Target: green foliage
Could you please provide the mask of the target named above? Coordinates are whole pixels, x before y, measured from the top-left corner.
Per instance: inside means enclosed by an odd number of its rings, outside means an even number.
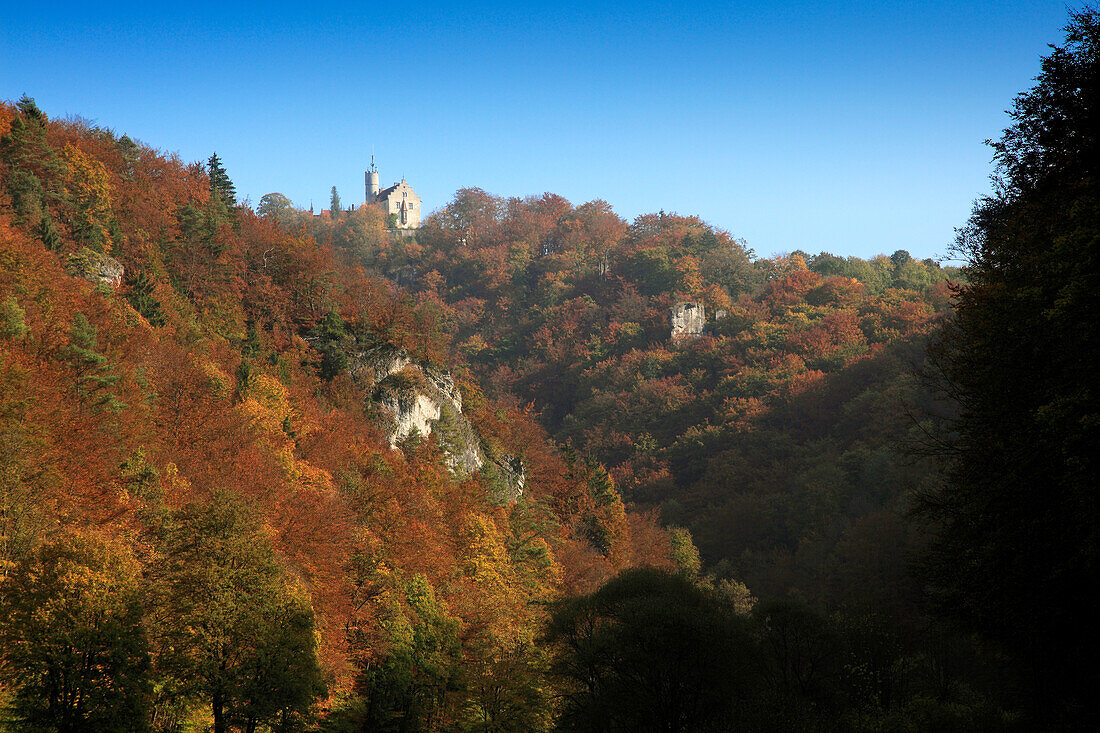
[[[139,448],[122,463],[120,472],[127,490],[131,495],[148,502],[158,502],[161,498],[161,488],[159,484],[159,472],[149,461],[144,448]]]
[[[340,315],[333,311],[328,311],[312,330],[315,348],[321,353],[322,357],[319,367],[319,375],[326,380],[330,380],[347,370],[349,362],[346,350],[348,336],[344,322]]]
[[[339,195],[335,186],[332,186],[331,190],[330,205],[330,212],[333,219],[339,219],[343,212]]]
[[[209,505],[190,504],[168,518],[158,543],[158,560],[150,570],[156,597],[154,616],[158,669],[177,680],[181,693],[204,699],[212,711],[216,732],[238,722],[252,727],[286,717],[305,715],[323,690],[317,658],[312,610],[305,596],[283,578],[269,540],[264,536],[254,517],[230,494],[218,494]]]
[[[235,187],[216,153],[213,153],[207,162],[206,167],[209,180],[211,199],[220,202],[229,210],[236,206],[236,194]]]
[[[678,574],[690,580],[694,580],[699,575],[701,568],[701,561],[698,550],[695,546],[690,533],[687,529],[680,527],[669,527],[671,561]]]
[[[125,296],[130,305],[148,321],[151,326],[163,326],[165,321],[160,302],[154,297],[154,284],[145,271],[131,271],[126,278],[127,291]]]
[[[434,730],[440,718],[447,693],[457,688],[461,664],[460,624],[437,598],[434,589],[423,575],[418,574],[404,582],[400,581],[386,611],[383,626],[388,636],[388,650],[381,659],[363,666],[355,688],[364,698],[362,725],[364,730],[412,732]]]
[[[583,513],[581,518],[584,537],[598,550],[605,555],[611,554],[619,542],[624,531],[625,509],[621,497],[605,467],[597,462],[589,461],[585,464],[586,487],[591,506],[589,510]]]
[[[16,223],[26,226],[38,224],[43,217],[49,217],[47,206],[59,206],[65,202],[65,193],[62,181],[65,166],[46,139],[46,117],[38,108],[32,99],[24,95],[17,105],[19,113],[12,122],[10,130],[0,140],[0,158],[9,168],[7,178],[2,182],[11,199]]]
[[[97,328],[82,314],[78,313],[73,321],[70,333],[70,344],[65,350],[66,360],[76,376],[75,391],[81,398],[106,411],[116,413],[126,408],[126,404],[118,399],[111,389],[119,380],[120,376],[114,372],[106,356],[97,351]]]
[[[752,291],[756,284],[756,276],[752,265],[751,251],[746,248],[742,240],[714,246],[701,252],[701,271],[706,280],[721,285],[732,298]]]
[[[21,339],[27,331],[27,327],[25,323],[25,313],[13,296],[10,296],[0,304],[0,339]]]
[[[49,249],[53,251],[59,250],[61,245],[61,239],[47,209],[42,209],[35,232],[39,240]]]
[[[273,221],[284,227],[290,225],[296,216],[296,212],[290,200],[281,193],[273,192],[262,196],[257,207],[257,212],[260,216]]]
[[[0,587],[0,653],[4,680],[15,687],[13,710],[21,730],[48,731],[72,731],[85,730],[129,732],[146,729],[151,688],[149,678],[149,656],[143,627],[139,567],[122,546],[80,535],[65,535],[39,546],[18,563]]]

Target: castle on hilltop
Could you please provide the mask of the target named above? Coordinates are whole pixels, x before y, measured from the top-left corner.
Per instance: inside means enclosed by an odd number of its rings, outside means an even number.
[[[366,204],[380,203],[383,207],[393,228],[404,230],[415,230],[420,227],[421,211],[421,201],[410,185],[404,179],[384,189],[379,190],[379,174],[372,156],[370,169],[365,172]]]

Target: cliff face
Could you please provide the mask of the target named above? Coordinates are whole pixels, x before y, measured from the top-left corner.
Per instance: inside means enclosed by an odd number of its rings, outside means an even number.
[[[464,476],[479,471],[485,474],[499,499],[511,502],[522,494],[525,483],[524,467],[520,459],[511,455],[487,456],[480,437],[462,412],[462,395],[449,374],[414,361],[406,351],[383,345],[376,345],[352,355],[350,367],[351,374],[378,405],[382,407],[390,418],[388,437],[391,448],[396,450],[402,442],[415,434],[424,437],[436,433],[446,463],[454,474]]]
[[[697,337],[702,334],[705,327],[705,308],[701,303],[687,302],[679,302],[670,311],[670,335],[673,340]]]

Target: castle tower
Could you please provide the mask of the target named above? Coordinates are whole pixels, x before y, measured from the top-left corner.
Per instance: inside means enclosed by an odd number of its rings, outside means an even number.
[[[366,194],[366,203],[373,203],[377,198],[379,190],[379,174],[375,165],[374,159],[374,155],[372,154],[370,169],[365,172]]]

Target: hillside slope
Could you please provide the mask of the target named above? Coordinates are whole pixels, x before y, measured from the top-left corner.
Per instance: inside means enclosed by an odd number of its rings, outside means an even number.
[[[12,588],[7,603],[25,603],[27,579],[63,560],[85,570],[59,576],[80,604],[96,591],[76,578],[111,572],[141,592],[149,633],[139,634],[156,682],[147,700],[162,722],[212,714],[226,721],[309,715],[318,692],[327,686],[330,701],[395,683],[408,674],[428,675],[416,689],[433,689],[431,701],[391,696],[400,713],[458,720],[485,714],[481,680],[499,666],[528,670],[501,679],[527,691],[523,714],[538,719],[548,705],[532,643],[541,625],[542,603],[566,592],[589,591],[621,567],[642,563],[669,566],[669,541],[649,518],[626,514],[615,490],[594,481],[598,466],[564,456],[516,400],[486,397],[467,367],[454,357],[436,312],[311,237],[287,232],[235,203],[229,178],[214,157],[207,166],[189,165],[129,139],[83,123],[51,121],[27,98],[0,113],[0,301],[0,588]],[[444,377],[463,414],[441,416],[440,429],[390,443],[397,405],[418,399],[417,373]],[[318,656],[317,687],[304,667],[290,677],[260,664],[274,653],[256,647],[265,614],[289,614],[314,631],[295,639],[295,659]],[[458,418],[482,455],[512,464],[524,478],[519,492],[485,459],[486,470],[455,470],[446,437]],[[382,347],[406,359],[387,384],[355,359],[356,349]],[[287,685],[282,710],[266,710],[254,685]],[[211,625],[234,641],[213,648],[194,629]],[[0,692],[37,711],[25,687]],[[252,569],[249,583],[225,585],[242,567]],[[433,654],[431,672],[415,659]],[[121,683],[99,680],[99,691]]]

